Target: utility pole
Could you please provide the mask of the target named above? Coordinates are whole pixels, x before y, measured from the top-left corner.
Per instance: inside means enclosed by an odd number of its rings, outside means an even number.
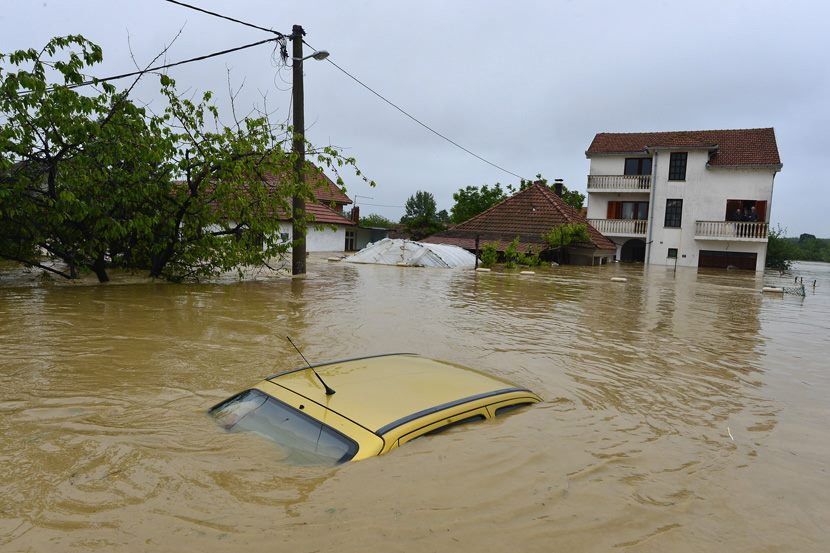
[[[303,41],[304,31],[301,25],[294,25],[292,30],[293,52],[292,68],[293,72],[292,94],[293,112],[293,151],[296,157],[294,168],[299,191],[304,188],[305,150],[304,121],[303,61]],[[295,192],[292,202],[292,275],[306,274],[306,227],[305,222],[298,222],[297,217],[305,218],[305,199],[299,192]]]

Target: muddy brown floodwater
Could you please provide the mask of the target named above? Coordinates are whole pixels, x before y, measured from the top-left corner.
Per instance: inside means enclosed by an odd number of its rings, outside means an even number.
[[[792,277],[629,266],[554,268],[532,276],[328,263],[316,258],[307,279],[264,278],[254,282],[187,285],[132,283],[101,285],[44,284],[29,275],[3,282],[0,296],[0,551],[402,551],[737,551],[830,551],[830,338],[830,265],[804,263],[795,268],[807,286],[807,297],[760,295],[762,284],[792,284]],[[209,406],[277,370],[303,364],[284,339],[289,333],[315,362],[392,351],[410,351],[479,368],[535,390],[546,401],[509,417],[415,441],[383,457],[336,467],[297,467],[281,464],[272,444],[252,436],[223,433],[204,413]],[[626,283],[610,282],[611,276],[626,276]]]

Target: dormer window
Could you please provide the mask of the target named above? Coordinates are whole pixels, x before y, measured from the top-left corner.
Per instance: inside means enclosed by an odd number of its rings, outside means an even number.
[[[668,181],[685,181],[687,160],[687,152],[674,152],[670,154],[670,163]]]

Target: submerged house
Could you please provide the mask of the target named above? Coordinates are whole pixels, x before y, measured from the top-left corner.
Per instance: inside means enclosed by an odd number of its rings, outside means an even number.
[[[314,216],[314,222],[308,226],[306,238],[306,248],[308,252],[340,252],[354,249],[354,245],[357,223],[346,216],[344,210],[345,206],[352,204],[352,200],[320,169],[310,164],[305,177],[313,189],[316,202],[306,202],[306,212]],[[279,214],[282,241],[292,241],[292,225],[290,213]],[[271,189],[276,189],[280,183],[280,176],[270,175],[265,180]],[[315,227],[322,224],[321,228]]]
[[[722,268],[732,267],[757,271],[764,270],[774,179],[782,167],[773,128],[752,129],[596,134],[586,153],[590,166],[587,185],[588,197],[588,221],[615,243],[617,258],[623,261],[640,261],[648,264]]]
[[[320,169],[309,163],[309,169],[305,177],[312,186],[316,203],[306,202],[306,211],[314,216],[314,223],[308,227],[306,239],[306,248],[308,252],[334,252],[355,251],[361,249],[371,242],[376,242],[388,237],[389,229],[359,226],[360,212],[358,207],[354,206],[347,212],[346,207],[354,202]],[[290,214],[282,214],[280,218],[281,222],[281,232],[283,241],[291,241],[292,224]],[[267,180],[270,186],[276,188],[279,183],[279,177],[269,176]],[[314,228],[320,224],[323,228]]]
[[[539,182],[535,182],[531,186],[472,218],[448,229],[425,238],[421,242],[456,245],[473,252],[486,244],[493,244],[502,253],[514,239],[519,238],[519,251],[540,253],[550,248],[542,237],[553,228],[565,224],[586,224],[590,241],[567,245],[565,254],[570,263],[590,265],[602,264],[612,260],[616,250],[615,244],[606,238],[591,225],[582,214],[569,205],[553,190]]]

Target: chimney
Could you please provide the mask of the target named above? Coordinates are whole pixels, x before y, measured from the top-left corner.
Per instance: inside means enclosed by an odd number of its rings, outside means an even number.
[[[351,212],[351,220],[357,224],[359,224],[360,220],[359,211],[359,207],[355,205],[352,209]]]
[[[556,195],[561,197],[563,192],[563,179],[559,178],[557,178],[554,182],[554,190],[556,194]]]

